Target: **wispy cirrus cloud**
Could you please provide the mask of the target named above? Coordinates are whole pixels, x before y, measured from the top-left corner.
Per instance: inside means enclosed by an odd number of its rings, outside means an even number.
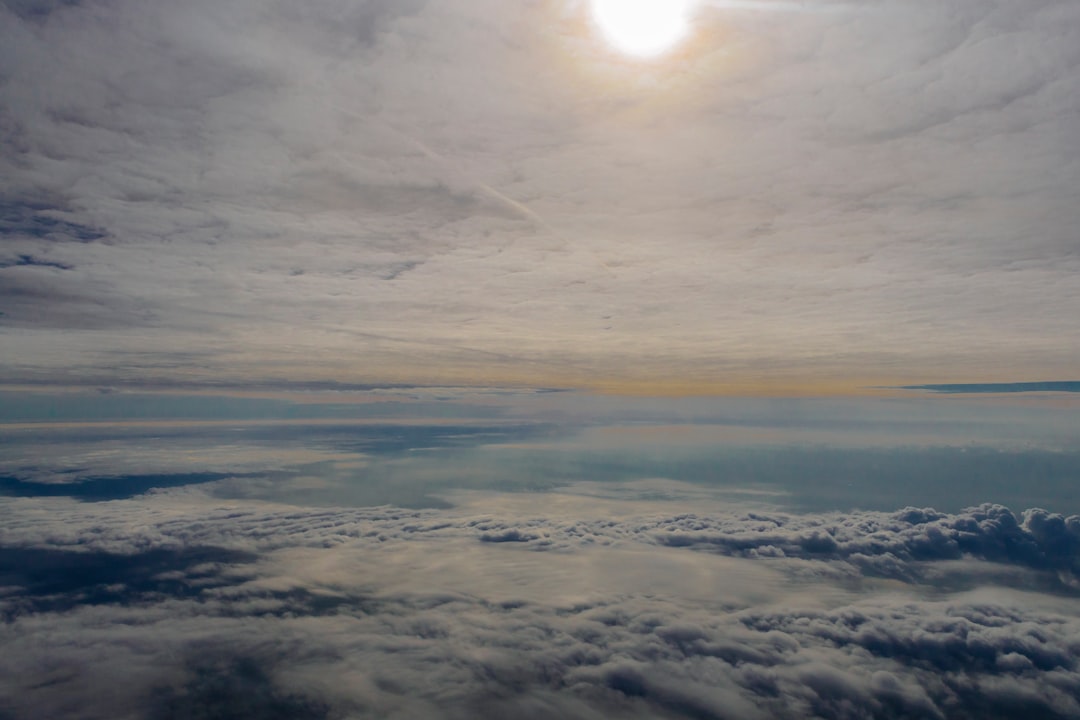
[[[679,377],[688,385],[802,388],[905,381],[1064,377],[1075,355],[1076,208],[1068,191],[1078,174],[1075,7],[1048,0],[1026,10],[980,2],[859,4],[841,12],[749,12],[719,5],[701,8],[691,44],[664,63],[638,67],[614,57],[590,34],[581,3],[316,3],[297,10],[231,0],[224,3],[5,3],[2,43],[2,231],[7,253],[49,265],[0,268],[5,376],[14,380],[89,383],[128,379],[189,382],[274,381],[408,382],[647,386]]]

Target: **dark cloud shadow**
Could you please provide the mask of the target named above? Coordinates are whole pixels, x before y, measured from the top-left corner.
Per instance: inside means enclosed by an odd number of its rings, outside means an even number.
[[[303,694],[283,689],[274,681],[270,669],[255,659],[248,657],[210,659],[202,658],[188,666],[186,679],[181,687],[159,687],[154,690],[146,720],[321,720],[331,717],[330,708],[326,703]]]
[[[1047,392],[1068,392],[1073,393],[1080,392],[1080,381],[1048,381],[1046,382],[997,383],[965,384],[935,384],[908,386],[903,386],[897,389],[912,390],[921,390],[944,394],[985,394],[1008,393]]]
[[[0,269],[15,267],[39,267],[63,270],[70,270],[74,267],[64,263],[42,259],[28,254],[21,254],[14,258],[7,260],[0,260]]]
[[[42,21],[54,13],[65,8],[74,7],[80,5],[80,0],[2,0],[1,5],[20,19],[31,21]]]
[[[51,612],[68,610],[82,605],[127,604],[148,599],[159,599],[163,595],[193,597],[208,589],[236,582],[237,577],[223,578],[220,573],[221,566],[249,564],[255,561],[255,554],[210,546],[176,549],[155,549],[135,554],[36,548],[0,547],[0,586],[19,589],[6,597],[2,614],[12,617],[28,612]]]
[[[88,502],[98,502],[130,498],[145,493],[150,490],[203,484],[240,476],[235,474],[204,472],[196,473],[129,475],[83,478],[76,482],[58,483],[28,481],[12,476],[0,476],[0,496],[17,497],[69,497]]]
[[[107,238],[107,233],[101,229],[52,217],[48,212],[62,209],[49,204],[39,203],[26,203],[0,199],[0,236],[9,235],[19,235],[62,242],[89,243]],[[28,0],[5,0],[4,5],[20,16],[38,18],[45,17],[55,9],[78,4],[75,2],[35,2]]]

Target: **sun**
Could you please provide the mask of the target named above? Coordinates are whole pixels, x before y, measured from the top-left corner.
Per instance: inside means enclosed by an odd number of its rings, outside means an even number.
[[[593,20],[601,33],[610,44],[623,53],[642,58],[658,56],[671,49],[688,34],[690,27],[690,16],[695,0],[591,0]]]

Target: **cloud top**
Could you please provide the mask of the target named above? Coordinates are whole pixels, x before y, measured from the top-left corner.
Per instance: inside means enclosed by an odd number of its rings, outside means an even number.
[[[1032,592],[1032,578],[1053,578],[1074,564],[1078,520],[1032,509],[1020,516],[993,505],[951,515],[923,509],[841,515],[658,516],[642,502],[639,515],[600,515],[600,505],[578,502],[579,520],[520,514],[496,503],[456,511],[350,510],[208,505],[205,495],[171,493],[150,498],[80,506],[53,499],[20,499],[3,506],[0,563],[6,652],[0,659],[0,700],[12,717],[279,717],[407,717],[648,718],[1071,718],[1080,714],[1080,612],[1073,583],[1059,583],[1052,594]],[[959,587],[982,573],[983,590]]]

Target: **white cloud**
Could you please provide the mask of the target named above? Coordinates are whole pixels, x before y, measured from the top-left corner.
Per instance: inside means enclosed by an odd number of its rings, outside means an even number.
[[[1078,173],[1075,6],[1047,0],[1036,8],[963,0],[948,3],[892,2],[762,13],[718,6],[703,10],[695,40],[666,64],[644,66],[616,59],[587,34],[581,9],[560,2],[317,3],[295,8],[230,0],[224,3],[7,4],[2,32],[4,172],[5,236],[11,250],[73,266],[70,272],[38,267],[4,268],[4,362],[9,378],[109,379],[120,366],[126,375],[161,380],[180,353],[198,352],[203,362],[182,362],[190,380],[285,377],[476,382],[476,376],[595,383],[604,378],[727,377],[895,379],[1030,378],[1065,374],[1075,353],[1077,211],[1070,193]]]
[[[184,717],[184,711],[296,717],[566,717],[777,718],[1076,717],[1080,675],[1080,606],[1068,585],[1049,595],[999,586],[951,593],[947,578],[965,574],[1004,537],[1006,550],[1053,537],[1047,515],[1029,514],[1021,525],[1004,524],[1002,511],[866,513],[763,517],[750,514],[666,515],[668,505],[533,496],[532,507],[485,495],[454,511],[303,509],[252,503],[219,505],[198,494],[177,493],[91,506],[21,499],[0,506],[0,578],[4,579],[0,706],[15,717]],[[880,583],[841,552],[819,552],[803,541],[811,532],[832,533],[850,550],[853,542],[918,574],[917,537],[931,537],[934,530],[971,535],[970,558],[938,564],[937,587],[906,581]],[[728,558],[657,544],[657,538],[687,523],[736,543],[785,545],[789,558]],[[551,542],[485,543],[480,538],[501,528],[518,528]],[[1049,556],[1004,557],[1043,573]],[[801,575],[797,564],[844,573],[846,587],[817,571]]]

